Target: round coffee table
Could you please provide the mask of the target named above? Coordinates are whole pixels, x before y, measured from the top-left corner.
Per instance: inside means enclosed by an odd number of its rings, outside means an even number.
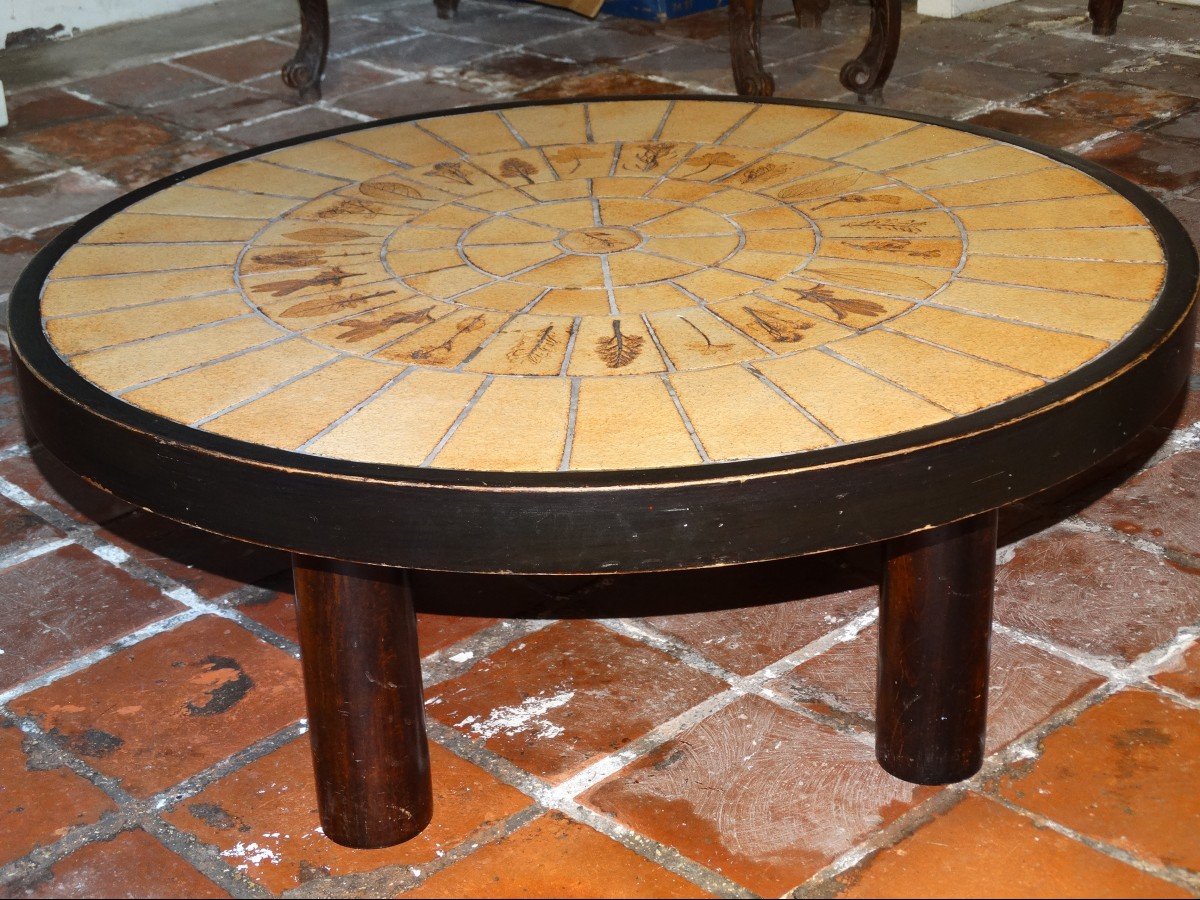
[[[12,343],[26,414],[36,435],[66,464],[125,499],[200,528],[293,552],[313,747],[325,833],[348,846],[383,846],[418,834],[432,813],[419,664],[406,568],[503,573],[620,573],[754,562],[885,540],[876,754],[887,770],[909,781],[940,784],[971,776],[982,763],[997,508],[1068,478],[1119,448],[1164,410],[1189,374],[1198,261],[1184,231],[1155,199],[1112,174],[1060,152],[925,117],[819,104],[683,97],[512,104],[343,129],[229,157],[144,188],[82,220],[35,259],[12,294]]]

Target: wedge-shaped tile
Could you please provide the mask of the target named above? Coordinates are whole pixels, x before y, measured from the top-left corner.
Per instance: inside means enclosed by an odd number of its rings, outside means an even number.
[[[914,266],[926,265],[944,268],[955,267],[959,262],[963,253],[962,240],[953,238],[935,239],[897,237],[893,238],[832,239],[822,242],[820,253],[824,257],[882,262],[894,262]]]
[[[763,357],[763,351],[742,333],[731,328],[727,323],[703,309],[673,310],[649,314],[648,318],[661,347],[676,368],[681,369],[707,368],[755,359]]]
[[[508,324],[473,357],[464,364],[464,369],[492,374],[535,375],[558,375],[561,369],[574,327],[573,319],[559,316],[521,315]]]
[[[823,219],[820,225],[821,235],[831,238],[945,237],[960,238],[961,230],[957,222],[946,212],[926,210],[889,214]]]
[[[117,243],[140,242],[175,243],[216,242],[242,242],[252,238],[267,224],[264,218],[216,218],[197,216],[150,214],[122,212],[100,224],[86,235],[80,243]]]
[[[617,148],[617,144],[570,144],[554,148],[547,148],[545,155],[561,179],[584,179],[609,175],[614,165],[614,158]]]
[[[853,289],[821,283],[802,278],[789,278],[759,290],[758,293],[817,316],[856,328],[863,328],[878,324],[912,307],[910,302]]]
[[[465,359],[500,327],[507,318],[504,314],[488,310],[461,309],[439,319],[435,322],[385,347],[376,354],[376,358],[431,367],[446,368],[454,367]]]
[[[187,184],[222,188],[247,192],[272,194],[285,197],[312,198],[324,193],[347,186],[350,179],[329,177],[277,166],[255,159],[251,159],[220,166],[189,179]]]
[[[505,110],[499,113],[514,130],[518,132],[529,145],[579,144],[587,141],[587,126],[583,104],[544,106],[530,106]]]
[[[179,270],[216,266],[232,267],[244,245],[233,243],[215,244],[144,244],[78,245],[70,249],[54,267],[52,277],[57,278]]]
[[[310,329],[307,333],[312,340],[347,352],[362,355],[388,345],[417,330],[425,327],[453,312],[455,306],[423,297],[412,297],[407,299],[352,314],[345,313],[323,326]]]
[[[1025,256],[1086,259],[1132,262],[1162,262],[1164,254],[1155,234],[1151,229],[1142,227],[1096,229],[1087,227],[1072,229],[1031,229],[1016,231],[987,231],[971,233],[968,237],[968,246],[972,255]]]
[[[221,218],[258,218],[264,220],[285,213],[298,205],[296,198],[283,198],[258,194],[249,194],[217,188],[193,187],[185,183],[151,195],[128,208],[132,214],[160,214],[172,216],[203,216]]]
[[[666,141],[715,142],[748,114],[744,105],[697,101],[675,101],[659,136]]]
[[[1160,263],[1136,263],[1043,259],[1028,257],[993,257],[969,255],[961,277],[1007,284],[1018,284],[1056,290],[1069,290],[1133,300],[1151,300],[1159,294],[1165,275],[1165,266]]]
[[[764,104],[758,107],[727,136],[721,143],[728,146],[743,146],[767,148],[774,148],[793,142],[802,134],[837,117],[838,113],[832,110],[780,106]]]
[[[570,469],[585,470],[633,469],[698,464],[701,458],[664,381],[656,375],[613,379],[580,379],[575,422],[569,463]]]
[[[306,451],[321,456],[395,465],[420,466],[462,413],[483,382],[483,375],[414,369],[373,398],[309,445]]]
[[[246,314],[249,310],[239,294],[225,294],[216,296],[164,302],[152,307],[152,313],[140,315],[126,310],[110,311],[48,320],[45,330],[59,353],[69,355],[158,336]]]
[[[420,127],[466,154],[486,154],[498,151],[519,150],[522,146],[497,112],[481,112],[477,113],[456,114],[421,120]]]
[[[1039,289],[956,280],[937,296],[936,301],[939,305],[949,306],[1029,324],[1043,326],[1111,341],[1123,336],[1146,315],[1146,304],[1085,294],[1047,291]]]
[[[44,290],[42,300],[42,314],[50,317],[134,306],[162,300],[235,290],[233,267],[209,267],[172,272],[103,276],[49,281]]]
[[[283,298],[258,304],[259,309],[278,323],[290,329],[311,329],[322,324],[337,320],[348,319],[411,297],[413,293],[392,281],[338,290],[303,299]]]
[[[337,139],[330,138],[296,145],[264,154],[260,159],[278,165],[352,181],[360,181],[396,172],[396,164]],[[361,133],[345,136],[352,139],[361,137]]]
[[[665,371],[666,366],[656,348],[642,319],[632,315],[608,319],[596,316],[583,319],[579,327],[568,365],[568,375],[609,375],[613,376],[659,372]]]
[[[569,416],[571,385],[567,379],[496,377],[479,397],[440,451],[429,464],[433,467],[490,471],[556,471],[564,456]]]
[[[499,277],[504,277],[516,274],[531,267],[560,256],[563,252],[553,243],[540,243],[505,246],[492,246],[470,247],[465,250],[466,257],[476,266]]]
[[[951,417],[949,412],[889,382],[818,350],[811,350],[778,359],[767,360],[754,364],[757,369],[845,442],[860,441],[919,428]]]
[[[945,205],[951,207],[966,207],[987,204],[1001,204],[1034,200],[1069,198],[1099,195],[1111,195],[1110,189],[1089,176],[1071,169],[1062,168],[1053,170],[954,185],[931,188],[928,193]]]
[[[919,125],[913,129],[841,156],[839,161],[872,170],[888,170],[935,158],[957,154],[967,150],[979,149],[995,143],[990,139],[939,126],[929,125]]]
[[[597,142],[616,141],[643,141],[655,139],[663,124],[670,105],[669,101],[639,100],[635,101],[613,101],[588,103],[587,110],[592,140]]]
[[[695,309],[695,301],[683,292],[670,280],[653,284],[614,288],[612,295],[616,310],[622,314],[638,314],[666,310]]]
[[[1056,166],[1054,162],[1038,153],[1006,145],[994,144],[959,155],[929,160],[914,165],[893,169],[889,172],[890,176],[902,182],[921,188],[1019,175]]]
[[[696,265],[635,250],[609,255],[607,261],[612,284],[618,286],[641,284],[658,281],[686,274],[695,270]]]
[[[387,158],[403,165],[415,167],[458,158],[459,154],[444,143],[415,124],[407,123],[391,126],[380,126],[340,135],[336,140],[357,149],[366,150],[373,154]]]
[[[916,123],[903,119],[847,112],[843,112],[783,147],[787,151],[815,156],[824,159],[836,157],[916,127]]]
[[[1130,202],[1121,197],[1109,195],[1071,199],[1029,201],[991,206],[961,208],[955,212],[968,231],[995,229],[1074,228],[1084,223],[1093,227],[1145,225],[1146,219]]]
[[[806,347],[818,345],[850,333],[848,329],[823,319],[813,317],[788,306],[769,300],[751,296],[743,296],[710,305],[709,309],[761,345],[779,353],[785,353]]]
[[[817,257],[803,271],[804,277],[817,278],[832,284],[864,289],[914,299],[925,299],[947,283],[951,276],[950,268],[921,267],[881,264]]]
[[[550,287],[598,287],[604,284],[603,264],[599,256],[579,256],[573,255],[559,257],[516,276],[517,280],[529,284],[534,284]]]

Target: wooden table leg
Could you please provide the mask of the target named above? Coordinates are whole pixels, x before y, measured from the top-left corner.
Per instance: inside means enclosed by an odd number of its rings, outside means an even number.
[[[296,53],[282,68],[282,78],[285,84],[297,90],[301,100],[307,102],[319,100],[321,96],[321,81],[326,63],[329,44],[329,20],[327,0],[298,0],[301,14],[301,33]]]
[[[432,796],[416,627],[407,571],[295,555],[293,563],[303,667],[320,816],[325,835],[341,845],[363,849],[393,845],[418,835],[432,816]]]
[[[997,513],[992,512],[888,542],[881,597],[880,650],[878,675],[876,755],[883,768],[897,777],[919,784],[945,784],[968,778],[980,769],[984,749],[997,525]]]

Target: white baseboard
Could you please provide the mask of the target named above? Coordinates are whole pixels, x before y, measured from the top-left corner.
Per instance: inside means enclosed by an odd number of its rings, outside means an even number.
[[[59,28],[54,37],[67,37],[76,32],[121,22],[161,15],[204,4],[213,0],[35,0],[0,0],[0,47],[8,34],[32,28],[49,30]]]
[[[917,9],[917,14],[943,18],[951,18],[1014,1],[1012,0],[918,0]],[[1086,7],[1086,0],[1079,1]]]

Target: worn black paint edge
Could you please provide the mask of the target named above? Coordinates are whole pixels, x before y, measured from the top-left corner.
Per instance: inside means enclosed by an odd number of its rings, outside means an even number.
[[[906,451],[1000,425],[1071,397],[1123,367],[1160,341],[1185,315],[1196,289],[1198,264],[1195,250],[1181,224],[1155,197],[1116,174],[1063,151],[997,131],[908,112],[873,110],[869,113],[958,130],[1030,150],[1074,168],[1112,188],[1140,209],[1158,234],[1167,260],[1166,279],[1151,314],[1112,348],[1069,375],[1035,391],[965,416],[890,436],[794,454],[743,461],[668,468],[590,472],[514,473],[406,467],[332,459],[279,450],[193,429],[122,402],[87,381],[64,362],[51,347],[41,325],[38,300],[44,280],[63,253],[104,220],[151,194],[207,171],[282,148],[380,126],[439,117],[524,107],[608,102],[669,100],[758,103],[862,112],[861,106],[785,99],[694,95],[633,96],[500,103],[399,117],[326,130],[235,153],[154,182],[96,210],[57,237],[33,259],[18,280],[10,299],[10,327],[14,352],[41,377],[93,413],[157,435],[184,452],[186,448],[314,474],[414,484],[436,484],[469,487],[574,489],[673,484],[759,476],[808,469],[861,458]]]

